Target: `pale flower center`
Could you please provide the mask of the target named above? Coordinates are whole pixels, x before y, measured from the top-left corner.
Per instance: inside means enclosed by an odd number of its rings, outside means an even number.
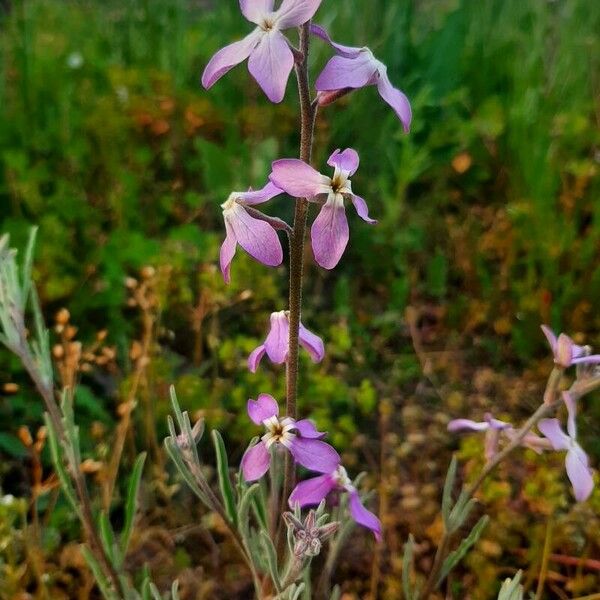
[[[261,438],[268,450],[274,443],[280,443],[289,447],[290,444],[296,436],[293,432],[295,428],[295,421],[288,417],[280,419],[276,416],[273,416],[263,421],[263,425],[265,426],[266,432]]]
[[[340,169],[336,166],[334,175],[331,181],[331,190],[336,194],[352,194],[351,182],[349,179],[349,173]]]
[[[229,211],[233,209],[237,201],[238,197],[237,192],[236,194],[235,192],[231,194],[225,202],[221,204],[221,208],[225,211]]]
[[[345,468],[340,465],[333,474],[333,478],[337,485],[344,488],[351,487],[351,481],[349,477]]]

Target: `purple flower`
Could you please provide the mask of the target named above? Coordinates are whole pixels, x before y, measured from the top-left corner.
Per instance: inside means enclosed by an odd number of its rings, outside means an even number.
[[[350,148],[341,152],[337,150],[328,158],[328,165],[335,168],[333,178],[323,175],[304,162],[298,159],[281,159],[272,163],[272,172],[269,177],[274,184],[292,196],[298,198],[306,198],[311,201],[323,204],[319,214],[313,223],[311,230],[312,247],[316,262],[325,269],[333,269],[341,258],[349,240],[349,230],[344,201],[347,197],[351,200],[359,216],[370,225],[377,222],[370,218],[365,200],[353,193],[350,178],[359,167],[359,157],[356,151]]]
[[[265,187],[258,191],[240,192],[233,192],[222,206],[226,232],[226,237],[221,247],[220,254],[220,264],[225,283],[230,283],[230,267],[238,244],[251,256],[260,262],[268,266],[277,266],[281,264],[283,259],[283,251],[276,230],[271,224],[251,216],[244,207],[263,203],[283,192],[270,182]]]
[[[271,314],[270,321],[270,329],[265,341],[252,352],[248,358],[248,368],[253,373],[256,371],[261,360],[266,353],[270,360],[276,364],[283,364],[287,359],[289,344],[289,315],[288,311],[279,311]],[[315,363],[320,362],[324,356],[324,346],[321,338],[311,332],[300,323],[299,336],[299,342],[302,347],[306,349]]]
[[[463,430],[467,430],[481,432],[486,432],[485,445],[485,456],[487,461],[491,460],[497,453],[501,434],[512,441],[518,433],[511,424],[494,418],[490,413],[487,413],[482,422],[478,422],[468,419],[456,419],[449,422],[447,427],[450,432],[455,432]],[[551,447],[546,439],[529,432],[521,441],[521,445],[531,449],[538,453]]]
[[[410,104],[405,94],[392,85],[387,74],[387,68],[381,61],[377,60],[368,48],[357,48],[346,46],[333,42],[326,30],[317,25],[311,25],[311,32],[331,45],[336,50],[337,55],[331,58],[318,78],[315,84],[317,91],[327,93],[347,89],[356,89],[372,85],[376,85],[381,98],[391,106],[402,123],[405,132],[409,131],[412,116]]]
[[[296,462],[313,471],[327,473],[334,471],[340,462],[340,457],[336,450],[328,444],[321,440],[326,434],[317,431],[313,423],[307,419],[296,421],[289,417],[279,418],[279,406],[273,397],[267,394],[260,394],[257,400],[248,400],[247,409],[250,419],[257,425],[264,425],[266,432],[258,443],[247,450],[240,463],[244,478],[248,482],[260,479],[268,470],[271,458],[270,449],[273,445],[277,447],[282,446],[288,449]]]
[[[574,401],[568,392],[563,392],[563,398],[568,409],[567,435],[562,429],[558,419],[542,419],[538,424],[538,428],[550,442],[555,450],[567,450],[565,461],[567,474],[573,487],[574,495],[577,501],[585,501],[590,495],[594,486],[592,472],[589,466],[588,457],[577,441],[576,422],[576,409]]]
[[[302,25],[311,19],[319,7],[322,0],[283,0],[278,10],[274,11],[274,0],[240,0],[241,11],[246,19],[252,23],[256,24],[256,28],[245,38],[221,49],[211,58],[202,75],[202,84],[207,90],[231,69],[248,58],[248,68],[251,74],[270,100],[275,103],[281,102],[284,96],[288,79],[294,64],[294,57],[288,41],[281,31]]]
[[[382,528],[380,520],[371,512],[364,507],[360,499],[359,493],[350,480],[344,467],[339,465],[334,469],[322,475],[298,483],[292,492],[289,499],[289,504],[293,509],[297,504],[301,507],[317,505],[331,493],[335,491],[348,493],[349,498],[349,507],[352,518],[359,524],[371,530],[378,542],[380,541]]]
[[[600,364],[600,355],[590,355],[588,347],[580,346],[574,343],[572,339],[566,334],[562,333],[557,338],[554,332],[546,325],[542,325],[541,328],[553,351],[555,363],[563,368],[567,368],[573,365],[580,364]]]

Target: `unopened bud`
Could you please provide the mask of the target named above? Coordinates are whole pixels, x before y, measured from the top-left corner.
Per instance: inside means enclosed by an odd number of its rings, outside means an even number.
[[[329,91],[324,91],[318,92],[317,97],[317,101],[319,106],[323,107],[331,104],[335,102],[341,98],[349,94],[353,91],[353,88],[345,88],[337,90]]]

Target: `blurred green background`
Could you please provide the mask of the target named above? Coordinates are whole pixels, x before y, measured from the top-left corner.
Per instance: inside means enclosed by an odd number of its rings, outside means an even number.
[[[330,274],[315,267],[309,252],[303,322],[326,339],[327,359],[317,368],[305,360],[300,404],[328,430],[351,468],[386,473],[379,495],[403,498],[405,514],[388,518],[398,537],[388,542],[382,587],[394,597],[394,559],[410,526],[425,532],[437,505],[436,486],[427,498],[421,487],[441,476],[452,442],[444,432],[448,416],[481,415],[485,408],[522,417],[535,403],[550,364],[539,323],[546,322],[592,344],[598,343],[600,283],[600,131],[600,3],[587,0],[325,0],[316,18],[343,44],[369,46],[388,66],[390,78],[412,101],[414,120],[409,136],[373,88],[354,93],[320,112],[314,162],[320,168],[333,149],[351,146],[361,154],[361,166],[352,183],[380,224],[372,229],[350,214],[351,244],[338,268]],[[231,287],[224,286],[216,265],[223,232],[220,205],[231,191],[264,185],[272,159],[298,154],[297,99],[292,79],[283,105],[271,106],[242,66],[228,74],[208,93],[200,88],[200,73],[214,51],[250,31],[234,0],[3,0],[0,6],[0,228],[21,248],[33,223],[40,227],[35,275],[49,324],[60,307],[67,307],[84,347],[103,329],[116,355],[85,370],[77,396],[80,423],[99,432],[86,438],[88,455],[106,461],[119,409],[130,391],[145,314],[125,283],[127,277],[152,281],[150,364],[145,366],[144,409],[137,410],[126,456],[150,445],[160,466],[159,441],[165,432],[167,386],[174,381],[183,406],[224,431],[235,463],[252,434],[242,410],[247,398],[264,391],[283,396],[282,370],[264,366],[255,377],[245,371],[246,356],[263,338],[269,313],[286,307],[286,269],[268,270],[239,253],[234,262]],[[42,408],[15,362],[4,352],[0,356],[0,448],[5,458],[0,470],[3,492],[27,496],[30,482],[18,427],[40,425]],[[552,492],[560,498],[539,511],[567,510],[568,489],[558,474],[540,468],[539,487],[530,492],[532,504]],[[492,550],[478,562],[480,598],[488,598],[501,562]],[[600,458],[597,403],[584,418],[586,449]],[[56,510],[47,525],[56,533],[47,548],[55,548],[73,533]],[[401,466],[420,443],[438,463]],[[314,77],[331,53],[318,39],[313,45]],[[290,221],[291,199],[281,197],[268,209]],[[567,530],[573,553],[598,552]],[[463,445],[464,456],[474,461],[480,444],[471,440]],[[597,510],[585,518],[590,535],[599,529]]]

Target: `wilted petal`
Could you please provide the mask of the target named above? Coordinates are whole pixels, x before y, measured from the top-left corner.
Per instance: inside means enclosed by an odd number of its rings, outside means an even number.
[[[382,529],[380,520],[371,512],[364,507],[357,492],[354,488],[349,494],[349,506],[351,515],[356,522],[372,531],[377,541],[381,541],[381,533]]]
[[[248,254],[260,262],[268,266],[279,266],[283,259],[283,253],[280,241],[274,228],[264,221],[251,217],[241,205],[234,203],[232,208],[227,211],[225,218],[229,223],[234,233],[238,243]]]
[[[230,269],[231,263],[235,255],[237,246],[237,241],[233,229],[225,219],[226,237],[220,249],[220,266],[225,283],[230,283]]]
[[[328,474],[320,476],[303,481],[297,484],[290,496],[288,501],[289,506],[293,509],[297,503],[302,508],[306,506],[317,505],[336,487],[335,480]]]
[[[288,447],[296,462],[310,470],[323,473],[333,473],[341,461],[340,456],[334,448],[328,444],[319,440],[296,437],[289,443]]]
[[[587,456],[579,446],[567,452],[565,463],[568,476],[572,484],[575,498],[581,502],[587,500],[593,490],[594,484],[591,471],[588,466]]]
[[[555,450],[564,450],[570,448],[570,438],[562,430],[558,419],[552,418],[554,419],[542,419],[538,424],[538,428],[551,443]]]
[[[299,198],[311,198],[323,192],[324,186],[330,184],[330,179],[322,175],[308,164],[298,159],[280,159],[272,163],[272,171],[269,177],[272,182],[279,188],[283,190],[291,196]]]
[[[563,333],[561,333],[558,338],[555,350],[555,362],[562,367],[566,368],[571,367],[574,356],[574,351],[576,347],[570,337]]]
[[[490,428],[486,433],[485,437],[484,454],[487,461],[489,461],[493,459],[497,453],[500,436],[500,432],[498,429]]]
[[[369,224],[377,224],[377,220],[370,218],[368,212],[368,207],[365,200],[361,197],[354,194],[350,197],[358,216],[362,219]]]
[[[260,29],[256,29],[242,40],[231,44],[218,51],[210,60],[205,69],[202,76],[202,84],[206,90],[211,87],[224,75],[231,69],[246,59],[259,43],[263,35]]]
[[[322,0],[283,0],[281,5],[276,14],[278,16],[277,25],[280,29],[285,29],[302,25],[307,22],[313,17],[320,5]]]
[[[391,106],[401,122],[406,133],[409,131],[412,118],[412,112],[409,100],[406,95],[392,85],[384,69],[380,72],[380,76],[377,82],[377,86],[380,96]]]
[[[250,205],[256,205],[267,201],[283,193],[283,191],[269,181],[263,188],[259,190],[240,193],[236,196],[245,204]]]
[[[345,88],[361,88],[371,84],[377,72],[377,64],[374,60],[373,55],[368,51],[364,50],[359,53],[356,58],[347,58],[343,56],[335,56],[330,59],[319,76],[316,81],[315,86],[318,91],[326,91],[337,90]]]
[[[245,481],[250,482],[260,479],[268,470],[270,463],[270,454],[263,441],[259,441],[256,445],[248,449],[244,455],[241,462],[241,468]]]
[[[279,408],[278,404],[274,398],[268,394],[260,394],[256,401],[249,399],[247,403],[247,411],[250,418],[255,424],[260,425],[266,420],[279,414]]]
[[[240,9],[245,18],[252,22],[257,24],[260,23],[261,18],[267,14],[273,12],[274,0],[240,0]]]
[[[265,341],[265,348],[270,360],[276,364],[281,364],[286,361],[289,345],[289,322],[285,311],[271,313],[270,322],[270,330]]]
[[[307,329],[302,323],[300,323],[299,332],[299,343],[309,354],[313,362],[316,363],[320,362],[324,357],[325,352],[323,342],[321,338]]]
[[[319,214],[313,223],[311,229],[312,248],[316,262],[325,269],[333,269],[339,262],[349,241],[349,230],[342,195],[331,195],[321,209]]]
[[[255,349],[248,357],[248,368],[250,372],[255,373],[257,369],[259,364],[263,357],[266,351],[264,344],[262,344]]]
[[[450,421],[447,426],[448,431],[452,432],[456,432],[465,429],[475,431],[486,431],[489,427],[489,422],[476,422],[469,419],[462,419],[455,419]]]
[[[270,100],[276,104],[283,100],[288,79],[294,63],[294,58],[286,39],[279,31],[273,30],[261,36],[259,45],[250,54],[248,65],[249,71]]]
[[[334,167],[338,167],[340,170],[348,172],[351,177],[355,173],[359,166],[360,161],[358,153],[353,148],[346,148],[343,152],[337,149],[332,153],[328,160],[327,165]]]
[[[312,439],[321,439],[325,437],[326,433],[324,432],[319,432],[314,424],[311,420],[307,419],[296,421],[295,426],[301,437]]]
[[[337,53],[348,58],[355,58],[364,50],[361,48],[351,47],[336,43],[332,40],[327,31],[322,27],[315,24],[311,24],[311,33],[325,41],[335,49]]]

